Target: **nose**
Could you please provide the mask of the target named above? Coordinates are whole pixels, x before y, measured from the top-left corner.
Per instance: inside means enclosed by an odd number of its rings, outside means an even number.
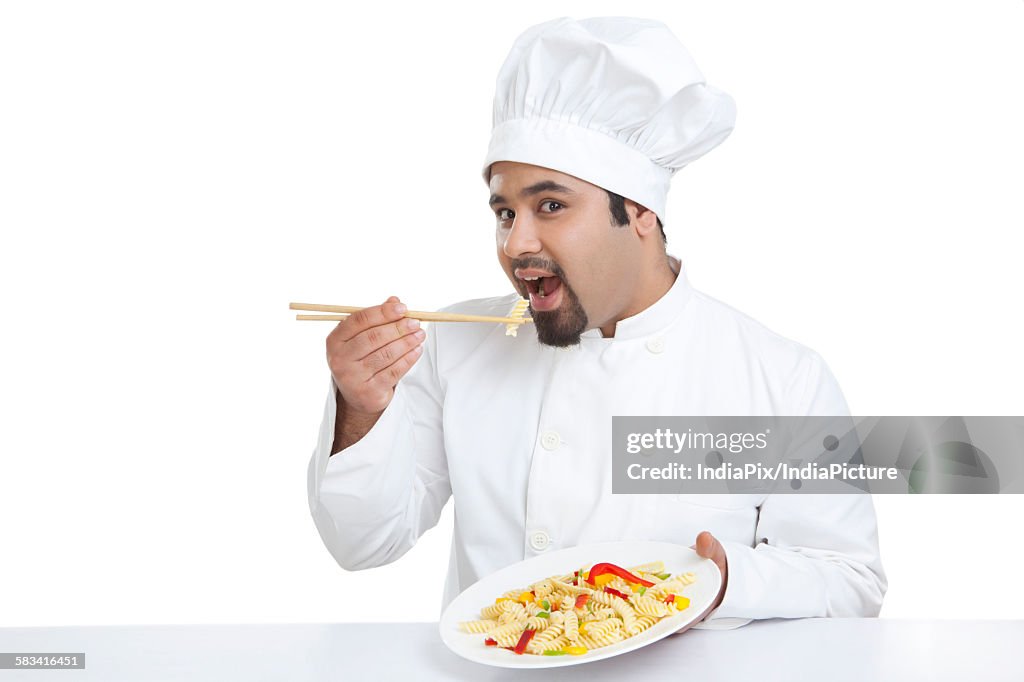
[[[542,251],[536,224],[528,215],[515,214],[512,225],[505,234],[504,239],[503,252],[510,258],[516,258],[526,254],[534,254]]]

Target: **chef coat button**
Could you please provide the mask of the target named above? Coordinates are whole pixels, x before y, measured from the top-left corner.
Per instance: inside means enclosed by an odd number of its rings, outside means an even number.
[[[543,531],[534,531],[530,536],[529,543],[532,548],[538,552],[547,549],[551,541],[549,535]]]
[[[665,348],[665,339],[659,336],[648,339],[646,346],[651,353],[658,354],[662,353]]]
[[[560,438],[558,434],[554,432],[547,432],[542,435],[541,444],[544,449],[551,451],[557,449],[560,443]]]

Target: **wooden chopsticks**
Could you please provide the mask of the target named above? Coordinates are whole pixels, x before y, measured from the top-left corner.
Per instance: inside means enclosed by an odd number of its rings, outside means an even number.
[[[402,317],[435,322],[483,322],[509,324],[529,323],[533,320],[528,317],[517,318],[509,317],[483,316],[463,314],[414,311],[409,310]],[[336,314],[330,315],[310,315],[296,314],[296,320],[327,321],[337,321],[344,320],[350,314],[363,309],[363,307],[301,303],[289,303],[289,309],[293,310],[312,311]]]

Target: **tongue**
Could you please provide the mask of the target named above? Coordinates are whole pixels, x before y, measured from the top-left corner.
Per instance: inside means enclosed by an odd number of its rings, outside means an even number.
[[[541,282],[543,283],[543,290],[546,297],[554,293],[561,285],[561,281],[559,277],[555,276],[541,278]]]

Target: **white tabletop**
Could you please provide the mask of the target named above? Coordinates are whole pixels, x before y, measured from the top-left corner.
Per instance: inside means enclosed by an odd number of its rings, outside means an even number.
[[[436,623],[242,625],[186,625],[0,628],[0,652],[55,653],[85,652],[85,670],[0,670],[0,682],[11,680],[121,681],[166,680],[404,680],[576,680],[599,681],[695,679],[705,682],[720,680],[1007,680],[1024,681],[1024,620],[1005,621],[850,619],[763,620],[732,631],[691,630],[631,653],[592,663],[549,670],[524,671],[490,668],[458,658],[441,643]]]

